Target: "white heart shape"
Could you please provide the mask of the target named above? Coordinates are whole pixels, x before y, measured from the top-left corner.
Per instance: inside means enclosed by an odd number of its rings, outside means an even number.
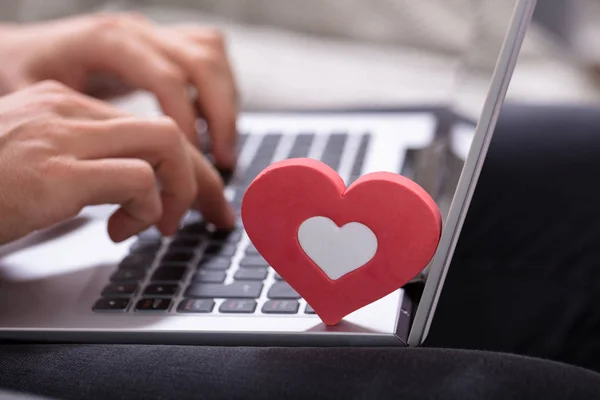
[[[356,222],[348,223],[340,228],[329,218],[318,216],[307,219],[301,224],[298,231],[298,239],[301,247],[307,255],[330,279],[335,280],[361,267],[370,261],[376,253],[378,244],[375,234],[366,225]]]

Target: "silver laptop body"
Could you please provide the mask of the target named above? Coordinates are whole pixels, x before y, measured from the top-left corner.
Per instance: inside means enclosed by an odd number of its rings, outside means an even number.
[[[457,120],[449,130],[441,129],[440,116],[435,110],[384,112],[245,113],[240,116],[239,166],[229,181],[225,192],[238,209],[245,188],[256,174],[272,162],[293,157],[308,157],[321,160],[336,169],[347,184],[368,172],[387,171],[403,174],[420,183],[438,201],[444,216],[443,232],[436,254],[427,269],[408,286],[425,284],[418,301],[408,287],[400,289],[380,300],[351,314],[335,327],[326,327],[291,287],[281,280],[254,250],[241,225],[233,233],[216,232],[201,222],[201,216],[191,212],[182,223],[180,231],[173,237],[161,238],[152,230],[119,245],[111,242],[106,233],[106,221],[115,206],[88,207],[78,217],[0,248],[0,338],[7,339],[120,343],[143,343],[287,345],[370,345],[419,346],[427,335],[460,232],[535,5],[535,0],[516,0],[510,23],[495,65],[486,99],[476,120]],[[119,104],[133,112],[147,114],[159,111],[152,97],[136,93]],[[440,190],[436,183],[442,177],[451,184]]]

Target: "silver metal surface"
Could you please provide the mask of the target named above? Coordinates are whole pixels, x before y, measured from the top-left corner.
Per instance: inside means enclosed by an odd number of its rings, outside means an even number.
[[[180,315],[173,310],[162,314],[116,313],[93,313],[91,309],[121,258],[126,254],[131,241],[120,244],[111,243],[106,233],[106,220],[115,207],[109,206],[87,208],[78,218],[4,247],[0,269],[0,338],[33,338],[37,340],[80,340],[90,342],[219,343],[246,343],[276,345],[333,344],[405,345],[409,327],[410,303],[401,289],[352,314],[336,327],[326,327],[317,316],[304,314],[304,301],[297,315],[267,315],[260,312],[253,315],[218,314],[219,299],[212,314]],[[399,172],[407,149],[425,147],[432,143],[436,126],[435,118],[432,114],[417,113],[408,115],[376,114],[323,115],[245,114],[240,118],[240,131],[251,134],[240,156],[240,166],[246,165],[258,147],[261,135],[268,131],[284,134],[273,160],[285,158],[290,148],[291,135],[300,132],[311,132],[323,138],[332,132],[343,132],[350,135],[341,158],[340,172],[346,181],[350,174],[349,161],[357,150],[357,138],[367,132],[372,134],[362,173],[381,171]],[[150,98],[140,95],[126,100],[125,108],[148,115],[158,111]],[[323,150],[324,140],[314,140],[310,155],[317,158]],[[243,249],[242,245],[234,258],[234,269],[238,265]],[[257,309],[267,298],[263,290]],[[200,248],[192,263],[198,260],[203,252]],[[228,273],[227,282],[232,281],[233,270]],[[274,281],[272,271],[267,283]]]

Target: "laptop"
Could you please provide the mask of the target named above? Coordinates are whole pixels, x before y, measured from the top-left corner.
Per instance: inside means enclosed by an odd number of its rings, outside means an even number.
[[[388,171],[405,175],[420,184],[433,196],[443,213],[443,231],[437,250],[429,266],[410,283],[385,297],[348,315],[336,326],[325,326],[307,303],[266,263],[247,237],[240,217],[235,229],[227,232],[215,230],[196,212],[190,211],[173,237],[161,237],[154,228],[118,245],[110,241],[106,232],[106,220],[116,207],[110,205],[85,208],[79,216],[0,248],[0,339],[63,342],[294,346],[320,345],[419,346],[426,338],[462,226],[523,41],[535,7],[535,0],[516,0],[490,71],[489,89],[477,112],[471,115],[458,99],[451,112],[412,109],[388,111],[323,112],[248,112],[239,116],[239,161],[235,173],[225,177],[227,197],[239,213],[242,197],[251,180],[272,162],[301,156],[318,159],[335,169],[348,185],[366,172]],[[137,114],[160,113],[152,97],[136,94],[117,104]],[[464,77],[471,79],[483,70],[480,65],[467,59]]]

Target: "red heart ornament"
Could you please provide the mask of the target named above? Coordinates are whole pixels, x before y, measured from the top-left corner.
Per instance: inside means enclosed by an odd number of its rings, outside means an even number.
[[[303,297],[325,324],[334,326],[347,315],[382,298],[403,286],[424,269],[433,257],[441,235],[442,218],[438,207],[426,191],[413,181],[398,174],[379,172],[364,175],[347,188],[338,173],[324,163],[311,159],[290,159],[272,164],[259,174],[247,189],[242,202],[242,217],[245,230],[258,251],[279,275]]]

